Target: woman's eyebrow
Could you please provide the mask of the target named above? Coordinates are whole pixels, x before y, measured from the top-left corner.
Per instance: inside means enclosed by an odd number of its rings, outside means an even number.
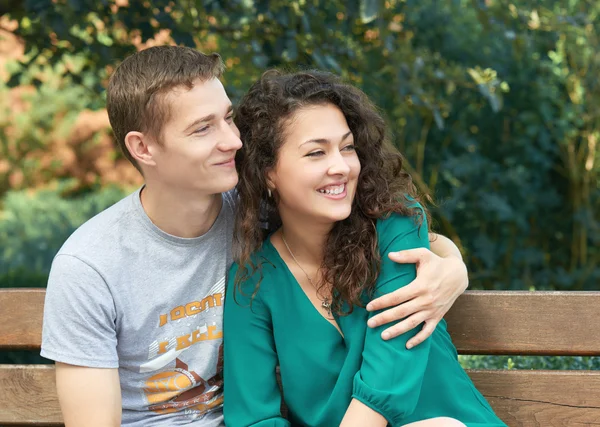
[[[299,145],[301,146],[308,143],[313,143],[326,144],[330,142],[330,140],[325,138],[314,138],[316,139],[311,139],[306,141]],[[353,132],[349,131],[341,137],[340,142],[343,141],[349,137],[352,133]]]

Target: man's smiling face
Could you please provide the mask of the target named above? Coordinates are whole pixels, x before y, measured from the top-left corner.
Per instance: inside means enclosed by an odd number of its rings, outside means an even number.
[[[165,108],[170,108],[169,120],[162,127],[159,144],[153,144],[152,155],[155,165],[156,176],[166,186],[207,194],[215,194],[231,190],[237,184],[238,178],[235,166],[235,153],[242,145],[239,132],[233,121],[232,105],[221,82],[214,78],[207,81],[197,80],[191,90],[184,87],[176,88],[164,96]]]

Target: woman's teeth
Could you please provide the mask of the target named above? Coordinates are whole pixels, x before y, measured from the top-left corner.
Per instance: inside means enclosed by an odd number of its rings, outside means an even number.
[[[345,184],[341,184],[343,185],[329,187],[326,189],[317,190],[321,193],[326,194],[337,195],[343,193],[343,192],[345,188]]]

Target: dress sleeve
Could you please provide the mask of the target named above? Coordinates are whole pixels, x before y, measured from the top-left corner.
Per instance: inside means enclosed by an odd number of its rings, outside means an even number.
[[[431,345],[430,339],[409,350],[406,349],[406,342],[420,330],[420,326],[396,338],[386,341],[381,338],[381,332],[390,325],[383,325],[376,328],[367,328],[361,368],[355,376],[353,386],[353,398],[357,399],[382,415],[393,425],[413,412],[418,400]],[[389,252],[429,246],[428,235],[428,227],[425,216],[420,224],[412,217],[404,217],[394,214],[389,218],[379,222],[378,227],[379,248],[382,260],[380,273],[376,285],[376,297],[391,292],[408,284],[416,277],[416,268],[414,264],[398,264],[390,260],[387,255]],[[375,316],[378,312],[370,312],[369,317]]]
[[[234,299],[234,280],[237,269],[235,265],[230,271],[225,301],[224,318],[224,412],[225,423],[229,427],[256,426],[263,427],[287,427],[291,424],[281,416],[281,396],[276,377],[276,368],[278,361],[275,347],[270,313],[259,292],[252,301],[250,297],[256,284],[251,280],[242,284],[243,294],[236,290]],[[266,285],[267,277],[261,283],[261,287]]]

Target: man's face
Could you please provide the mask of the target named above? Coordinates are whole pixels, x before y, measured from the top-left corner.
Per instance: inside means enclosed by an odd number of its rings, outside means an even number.
[[[163,101],[171,112],[169,121],[162,126],[162,143],[152,145],[152,156],[156,164],[155,169],[156,175],[163,185],[179,190],[191,191],[203,194],[216,194],[230,190],[237,184],[238,178],[235,166],[235,153],[242,145],[239,132],[233,121],[232,105],[220,81],[216,78],[206,81],[196,81],[191,91],[184,87],[175,89],[164,97]]]

